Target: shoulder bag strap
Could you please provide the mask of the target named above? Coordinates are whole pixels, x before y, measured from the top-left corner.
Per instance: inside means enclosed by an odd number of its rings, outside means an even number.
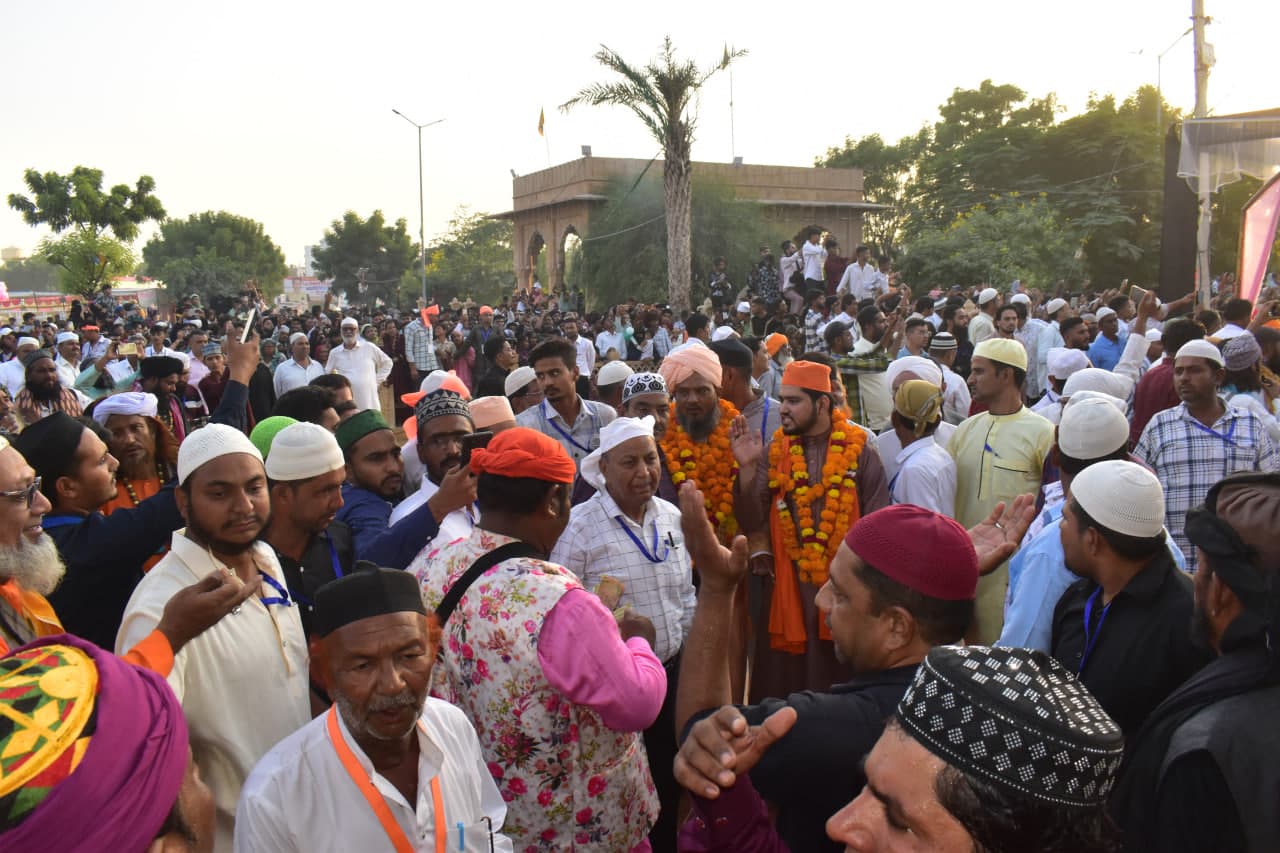
[[[480,557],[467,570],[448,590],[444,598],[435,611],[439,624],[443,628],[462,597],[473,583],[488,570],[499,563],[508,559],[523,557],[542,557],[541,552],[525,542],[515,541],[502,546]]]

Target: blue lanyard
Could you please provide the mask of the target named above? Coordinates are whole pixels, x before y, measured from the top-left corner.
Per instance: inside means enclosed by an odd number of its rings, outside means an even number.
[[[1085,646],[1078,669],[1078,676],[1082,673],[1098,640],[1106,616],[1109,610],[1110,604],[1104,605],[1096,630],[1091,632],[1090,627],[1092,614],[1094,605],[1102,590],[1100,586],[1089,598],[1086,603],[1084,613]]]
[[[280,594],[277,596],[263,597],[260,599],[264,606],[275,605],[286,607],[292,606],[293,603],[285,586],[271,576],[259,569],[259,575],[262,577],[263,581],[275,589]]]
[[[1236,419],[1233,418],[1228,429],[1225,434],[1220,433],[1213,429],[1205,426],[1199,421],[1194,418],[1189,416],[1190,422],[1193,426],[1207,433],[1220,439],[1227,445],[1235,446],[1233,436],[1236,425]]]
[[[769,443],[769,438],[766,434],[768,415],[770,411],[771,399],[765,394],[764,409],[761,425],[761,435],[762,443],[766,448],[766,456],[767,454],[767,447]]]
[[[554,429],[566,440],[581,451],[588,454],[593,452],[593,448],[584,446],[574,439],[571,433],[567,432],[558,424],[546,416],[546,408],[548,404],[544,399],[539,410],[543,422],[550,425]],[[582,405],[590,414],[592,422],[593,434],[597,437],[600,429],[596,413],[587,406],[587,401],[582,401]]]
[[[41,526],[44,530],[48,530],[66,526],[77,525],[86,520],[86,516],[68,515],[60,515],[58,516],[45,516],[41,522]]]
[[[331,559],[331,563],[334,573],[335,580],[344,576],[336,550],[331,537],[326,536],[326,539]]]
[[[627,526],[621,515],[615,516],[615,520],[646,558],[652,563],[657,564],[665,562],[670,555],[671,547],[674,544],[670,534],[668,534],[668,545],[664,547],[662,554],[658,557],[658,549],[659,545],[657,523],[655,519],[653,529],[652,552],[646,547],[640,538]]]

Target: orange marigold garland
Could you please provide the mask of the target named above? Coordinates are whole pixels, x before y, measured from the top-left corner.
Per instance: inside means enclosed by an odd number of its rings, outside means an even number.
[[[677,421],[674,403],[671,407],[670,424],[661,443],[670,468],[672,481],[677,487],[687,479],[694,480],[705,497],[708,516],[717,529],[722,541],[727,541],[739,531],[733,512],[733,489],[738,469],[732,450],[729,436],[732,423],[739,413],[733,405],[720,399],[721,416],[714,430],[705,442],[694,442]]]
[[[770,446],[769,482],[780,518],[785,552],[795,564],[801,581],[817,585],[825,584],[831,559],[852,522],[857,508],[857,495],[854,477],[859,457],[867,439],[865,430],[850,426],[842,410],[832,412],[832,429],[820,484],[811,484],[802,439],[779,432]],[[813,504],[820,497],[824,498],[823,507],[816,520],[813,513]]]

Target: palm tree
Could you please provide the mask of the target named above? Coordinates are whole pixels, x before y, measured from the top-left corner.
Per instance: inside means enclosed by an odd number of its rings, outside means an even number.
[[[597,61],[623,79],[587,86],[559,108],[566,112],[578,105],[609,105],[627,107],[638,117],[662,147],[664,155],[664,194],[668,257],[668,285],[670,302],[677,311],[690,308],[692,270],[691,259],[692,145],[696,120],[690,105],[691,99],[709,78],[747,52],[725,47],[722,58],[706,69],[700,69],[692,60],[677,60],[669,35],[659,57],[641,68],[634,67],[605,45],[594,55]]]

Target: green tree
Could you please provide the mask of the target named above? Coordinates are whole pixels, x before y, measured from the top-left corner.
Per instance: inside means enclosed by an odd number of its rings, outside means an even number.
[[[170,291],[178,295],[197,294],[207,306],[236,296],[252,282],[267,299],[280,293],[287,270],[283,253],[265,233],[262,225],[254,220],[221,211],[209,211],[193,215],[184,220],[170,220],[162,223],[159,234],[143,247],[143,256],[148,274],[165,282]]]
[[[57,269],[59,285],[64,292],[89,298],[117,276],[131,275],[137,266],[137,259],[129,245],[112,237],[85,231],[75,230],[60,238],[47,237],[38,244],[37,254]]]
[[[917,290],[958,284],[966,287],[987,284],[1003,289],[1017,278],[1029,287],[1050,288],[1061,279],[1077,279],[1082,271],[1077,257],[1081,244],[1080,234],[1057,211],[1047,197],[1008,195],[974,207],[962,214],[952,224],[920,232],[907,247],[900,261],[900,267],[906,279],[918,285]]]
[[[22,214],[24,221],[33,226],[46,225],[57,235],[70,229],[97,236],[109,231],[122,243],[130,243],[137,238],[140,225],[147,221],[164,219],[165,211],[159,200],[154,196],[155,180],[149,176],[140,177],[133,188],[121,183],[103,193],[103,174],[101,170],[77,166],[67,176],[54,172],[40,173],[33,169],[25,170],[24,181],[32,197],[19,194],[9,194],[8,205]]]
[[[920,161],[932,138],[926,127],[913,136],[904,137],[894,144],[885,143],[879,134],[872,134],[855,141],[847,136],[841,148],[830,147],[825,156],[817,159],[816,166],[836,168],[857,168],[863,171],[865,202],[888,205],[889,209],[865,212],[863,219],[863,242],[872,248],[875,255],[893,257],[911,211],[909,187]]]
[[[9,292],[24,292],[31,291],[48,292],[59,288],[58,270],[40,256],[27,259],[7,262],[0,266],[0,281],[4,281]]]
[[[677,60],[671,38],[667,37],[658,58],[641,68],[632,66],[613,50],[604,45],[594,56],[597,61],[622,79],[586,86],[560,108],[565,112],[578,105],[626,107],[635,114],[662,148],[664,157],[664,201],[666,236],[667,285],[670,302],[677,310],[689,307],[692,282],[692,169],[691,150],[696,122],[692,101],[708,79],[746,53],[725,47],[722,58],[702,70],[691,60]]]
[[[445,302],[454,297],[470,297],[486,302],[498,301],[503,293],[509,293],[514,276],[512,246],[513,226],[509,220],[495,219],[483,213],[473,213],[465,207],[460,207],[450,222],[447,234],[427,252],[427,289],[438,302]],[[420,283],[416,278],[401,291],[410,303],[420,293]]]
[[[24,174],[24,182],[31,195],[9,194],[8,203],[31,226],[48,226],[55,235],[67,236],[42,239],[38,250],[41,257],[59,269],[59,282],[64,291],[90,297],[114,276],[131,274],[137,262],[129,245],[137,238],[141,223],[164,218],[164,208],[154,194],[155,182],[150,176],[141,176],[133,187],[121,184],[103,192],[103,174],[101,170],[78,166],[66,175],[29,169]]]
[[[388,225],[382,212],[376,209],[366,220],[353,211],[347,211],[340,220],[334,220],[324,235],[323,242],[314,252],[315,267],[320,277],[333,280],[333,289],[342,292],[353,302],[371,304],[379,300],[389,303],[395,302],[404,274],[412,270],[420,251],[407,232],[405,219],[401,218],[392,225]]]
[[[583,234],[576,256],[568,259],[577,277],[571,284],[583,286],[590,306],[596,308],[616,304],[632,297],[643,302],[658,302],[668,298],[666,232],[664,225],[664,189],[656,177],[614,179],[606,189],[607,200],[591,220],[591,232]],[[745,286],[748,270],[757,261],[759,245],[778,245],[786,235],[767,224],[757,203],[737,200],[732,187],[695,176],[692,196],[691,241],[695,250],[692,275],[705,282],[714,257],[725,256],[731,281],[738,287]],[[699,302],[707,295],[705,286],[698,286],[690,296]]]

